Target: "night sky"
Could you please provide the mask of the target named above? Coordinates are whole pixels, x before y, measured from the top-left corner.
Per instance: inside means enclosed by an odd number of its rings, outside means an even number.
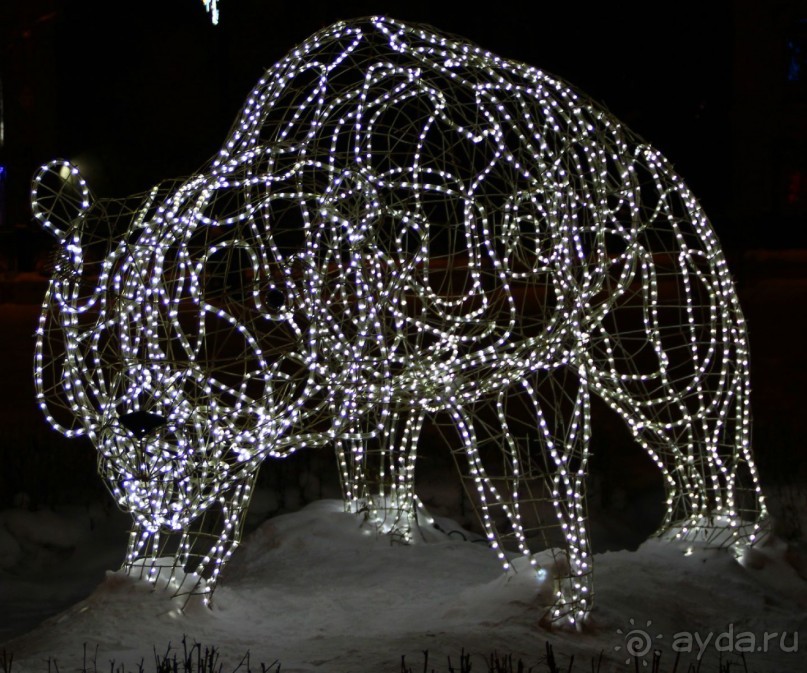
[[[751,136],[767,158],[759,133],[746,128],[742,102],[744,82],[767,81],[777,92],[785,67],[784,40],[801,13],[801,2],[783,2],[759,21],[756,1],[681,2],[628,7],[611,3],[494,2],[482,13],[467,3],[414,0],[407,2],[361,2],[221,0],[221,25],[212,26],[200,0],[146,0],[134,3],[91,0],[4,0],[0,13],[6,139],[2,160],[8,168],[7,226],[23,226],[29,217],[26,193],[30,176],[38,164],[59,156],[78,162],[97,196],[121,196],[145,189],[163,178],[189,174],[217,151],[247,94],[265,69],[312,33],[338,19],[380,13],[427,24],[466,37],[491,51],[528,63],[560,76],[608,107],[620,119],[667,155],[702,202],[729,247],[768,245],[791,247],[802,242],[791,230],[792,214],[777,212],[782,168],[750,157],[738,167],[737,157]],[[747,205],[750,184],[761,185],[766,193],[752,204],[755,218],[774,215],[788,221],[761,237],[755,230]]]

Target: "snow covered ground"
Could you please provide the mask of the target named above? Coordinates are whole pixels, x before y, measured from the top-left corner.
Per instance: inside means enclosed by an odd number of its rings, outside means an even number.
[[[447,532],[456,527],[451,520],[436,518],[441,529],[422,528],[424,540],[410,546],[393,545],[387,537],[371,534],[356,516],[344,513],[338,500],[322,500],[295,512],[270,519],[251,532],[232,560],[217,591],[213,611],[193,604],[183,613],[170,595],[118,572],[101,572],[116,566],[123,552],[126,517],[97,508],[34,513],[19,509],[0,512],[0,592],[2,608],[0,652],[14,653],[12,672],[47,671],[49,657],[61,671],[82,670],[85,644],[99,670],[109,670],[111,660],[134,671],[142,659],[151,671],[155,648],[162,654],[169,645],[181,653],[183,639],[219,649],[225,673],[234,669],[249,650],[253,671],[279,660],[283,672],[400,672],[402,654],[413,670],[422,670],[424,649],[429,651],[429,670],[448,671],[447,656],[457,668],[461,650],[471,653],[473,670],[487,670],[483,659],[493,652],[510,653],[538,671],[545,670],[546,641],[551,642],[562,671],[574,654],[574,671],[591,671],[591,661],[603,655],[602,671],[634,671],[631,646],[649,671],[654,648],[662,651],[661,671],[672,671],[676,650],[681,650],[680,672],[703,657],[702,671],[717,671],[719,659],[737,661],[744,651],[749,671],[787,673],[807,670],[807,559],[779,541],[757,550],[741,566],[728,551],[696,549],[689,555],[675,545],[652,539],[637,549],[595,555],[596,608],[583,633],[539,627],[549,586],[526,574],[505,578],[493,553],[484,545]],[[33,621],[59,606],[70,605],[34,628]]]
[[[602,671],[635,671],[625,663],[626,635],[633,629],[641,650],[644,631],[663,653],[661,672],[673,671],[673,641],[686,650],[688,633],[692,639],[692,653],[682,653],[678,673],[699,655],[697,636],[705,642],[702,673],[717,671],[719,649],[747,652],[749,672],[802,673],[807,670],[807,503],[803,486],[800,498],[780,497],[780,506],[801,514],[802,547],[773,546],[751,568],[738,565],[727,553],[699,552],[687,557],[672,545],[650,540],[637,551],[614,551],[595,555],[596,608],[585,633],[546,632],[537,625],[542,606],[530,602],[531,590],[511,581],[515,593],[495,590],[504,580],[490,550],[456,536],[410,547],[390,546],[388,540],[365,535],[338,507],[324,504],[270,520],[248,537],[226,571],[213,613],[177,615],[169,597],[105,571],[119,567],[125,546],[129,517],[100,506],[31,511],[24,507],[0,511],[0,651],[14,653],[13,673],[46,672],[50,656],[64,673],[82,667],[82,645],[97,656],[98,670],[108,670],[112,659],[133,669],[144,657],[148,671],[154,648],[181,647],[182,635],[222,649],[226,673],[232,671],[248,648],[253,662],[281,660],[283,671],[399,672],[401,654],[414,671],[422,670],[422,650],[430,650],[430,668],[445,672],[447,654],[456,667],[461,649],[472,652],[473,671],[486,671],[482,658],[493,651],[510,652],[543,673],[546,641],[553,643],[562,671],[574,653],[574,671],[589,671],[591,659],[604,652]],[[803,412],[807,360],[802,355],[807,312],[794,309],[807,303],[804,252],[789,260],[778,253],[757,252],[746,255],[741,292],[754,343],[756,444],[769,467],[786,466],[788,478],[806,481],[805,463],[799,459],[807,416]],[[29,429],[44,425],[34,400],[30,360],[43,278],[32,277],[4,288],[4,296],[24,303],[0,303],[0,350],[3,354],[0,418],[8,451],[37,451]],[[633,491],[619,498],[632,513],[629,524],[608,519],[591,526],[596,549],[612,549],[635,545],[632,529],[649,530],[660,515],[650,497],[638,501]],[[306,500],[336,493],[308,480],[303,494],[296,472],[285,479],[296,488],[263,493],[252,501],[256,510],[292,509]],[[92,459],[81,479],[95,479]],[[445,496],[443,514],[456,517]],[[791,535],[795,530],[780,521],[779,529]],[[40,479],[39,490],[46,490],[52,480]],[[63,459],[55,470],[77,460]],[[5,487],[24,488],[6,479]],[[44,430],[39,443],[50,441]],[[54,454],[42,451],[44,461]]]

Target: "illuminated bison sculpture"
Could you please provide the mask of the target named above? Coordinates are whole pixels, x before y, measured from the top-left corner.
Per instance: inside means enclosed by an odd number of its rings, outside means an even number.
[[[379,17],[338,23],[313,35],[265,73],[250,95],[221,151],[196,174],[124,201],[92,200],[85,183],[70,163],[56,161],[41,168],[33,183],[34,217],[61,242],[37,334],[35,373],[39,401],[52,426],[69,436],[87,435],[98,449],[99,469],[117,503],[135,517],[125,567],[169,582],[178,593],[209,595],[239,536],[261,461],[309,447],[334,447],[348,509],[409,540],[416,526],[415,459],[423,437],[442,437],[452,453],[489,541],[510,573],[515,554],[527,558],[516,567],[544,578],[534,552],[549,547],[558,554],[549,619],[580,623],[592,607],[592,568],[585,499],[592,394],[618,414],[660,471],[667,493],[661,533],[687,541],[742,548],[757,540],[765,509],[750,448],[748,350],[744,320],[719,243],[698,203],[667,161],[602,108],[559,79],[433,30]]]

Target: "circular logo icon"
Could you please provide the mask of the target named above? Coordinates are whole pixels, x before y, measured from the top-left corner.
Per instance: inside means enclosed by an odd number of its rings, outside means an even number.
[[[649,666],[645,657],[653,652],[653,645],[655,641],[663,637],[661,634],[651,635],[650,628],[652,625],[652,621],[648,620],[643,628],[638,628],[633,618],[629,620],[630,628],[626,630],[619,628],[616,632],[623,637],[623,642],[613,648],[617,652],[622,652],[626,655],[625,662],[627,664],[640,659],[643,667]]]

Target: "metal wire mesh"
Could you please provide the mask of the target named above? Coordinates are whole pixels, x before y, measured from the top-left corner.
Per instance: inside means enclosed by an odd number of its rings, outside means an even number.
[[[490,543],[510,572],[512,552],[523,554],[541,579],[537,549],[555,549],[554,604],[547,618],[579,623],[591,610],[593,589],[585,494],[591,429],[590,396],[597,395],[623,419],[665,479],[666,512],[661,531],[679,539],[740,547],[755,541],[765,509],[750,448],[748,352],[744,320],[717,238],[694,197],[666,160],[603,109],[557,78],[435,31],[381,17],[338,23],[312,36],[266,73],[249,97],[220,153],[190,179],[163,183],[139,198],[93,201],[76,169],[63,161],[49,164],[34,178],[34,214],[62,244],[37,335],[36,376],[39,401],[53,426],[69,435],[88,434],[99,449],[99,468],[117,502],[135,516],[126,566],[155,580],[165,575],[177,592],[209,594],[237,542],[259,463],[305,448],[334,447],[347,506],[403,540],[411,540],[418,515],[415,474],[422,431],[428,424],[450,449]]]

